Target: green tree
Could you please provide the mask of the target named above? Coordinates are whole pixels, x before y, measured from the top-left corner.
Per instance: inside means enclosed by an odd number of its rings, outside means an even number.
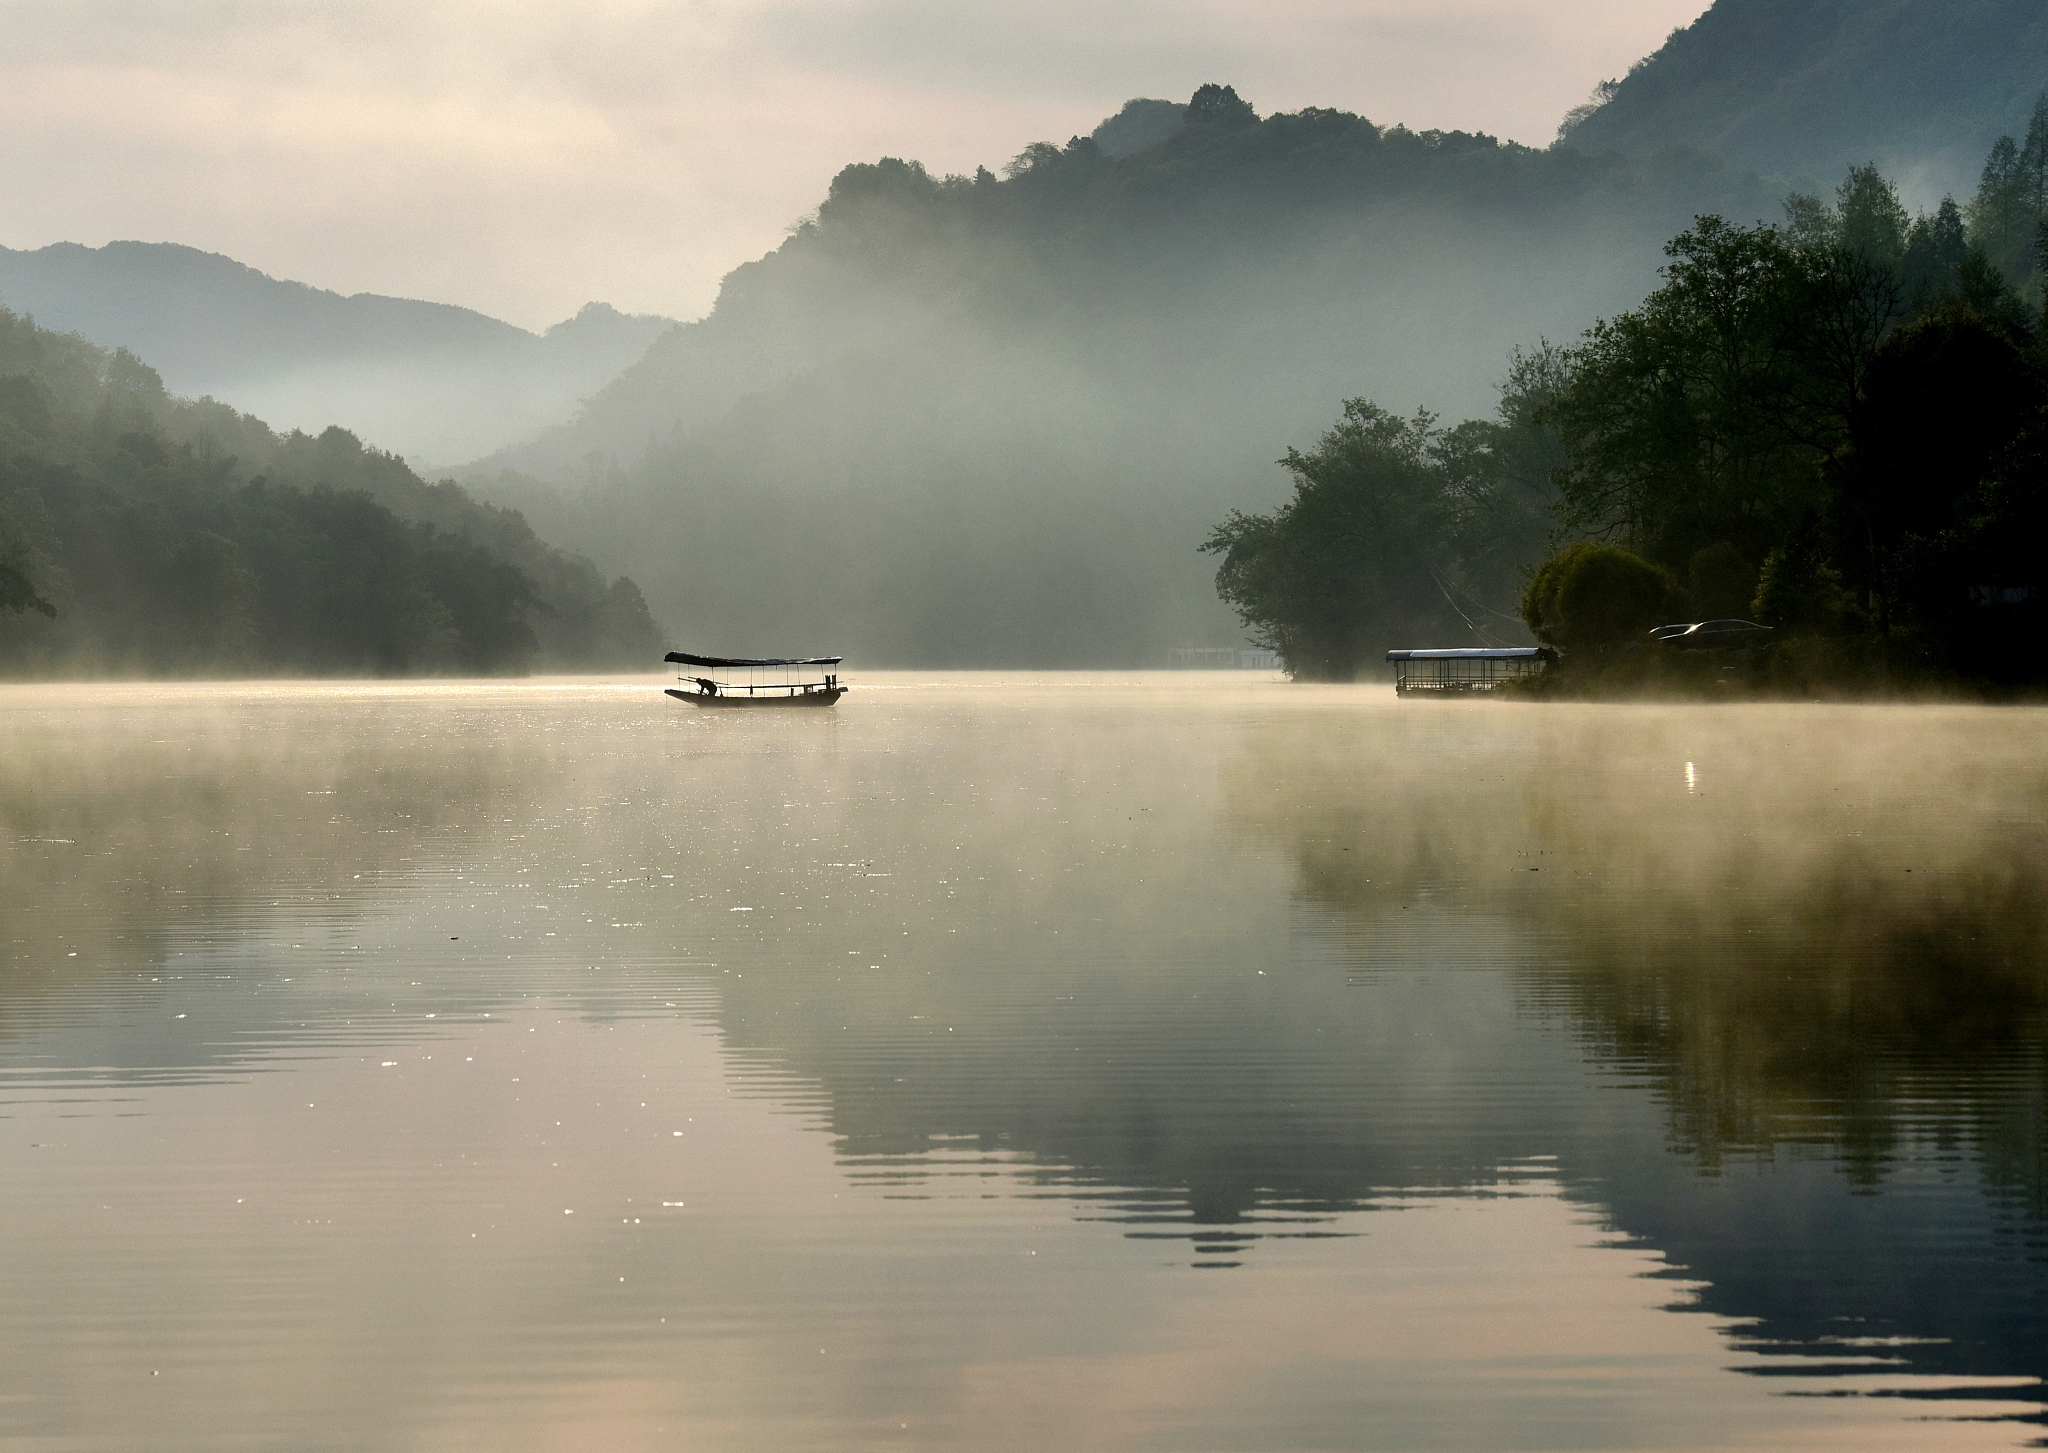
[[[2015,171],[2016,186],[2025,209],[2029,210],[2037,221],[2048,216],[2048,90],[2038,96],[2032,112],[2024,143],[2018,155]]]
[[[1816,195],[1794,191],[1786,197],[1784,205],[1787,216],[1786,234],[1795,245],[1805,247],[1830,247],[1839,243],[1841,231],[1840,217],[1831,206]]]
[[[1979,189],[1966,210],[1971,240],[1979,246],[2008,283],[2023,281],[2029,268],[2031,245],[2040,215],[2031,203],[2029,183],[2018,146],[2010,136],[2000,136],[1988,157],[1980,177]]]
[[[33,610],[50,617],[57,615],[56,608],[39,594],[23,560],[27,550],[17,541],[0,536],[0,610],[19,612]]]
[[[1905,249],[1910,219],[1893,183],[1881,174],[1873,163],[1852,168],[1838,190],[1836,213],[1839,220],[1837,243],[1872,261],[1885,266],[1896,266]]]
[[[249,614],[258,590],[257,576],[243,565],[235,541],[202,528],[186,534],[169,552],[165,582],[160,592],[170,633],[176,637],[173,659],[183,658],[195,667],[224,671],[248,668],[256,630]]]
[[[1557,477],[1563,499],[1561,524],[1567,532],[1617,540],[1652,559],[1682,564],[1696,549],[1728,538],[1756,545],[1759,557],[1800,477],[1812,475],[1812,449],[1800,436],[1812,430],[1792,415],[1802,396],[1802,341],[1787,324],[1802,285],[1803,254],[1773,227],[1742,228],[1706,216],[1666,247],[1665,283],[1637,309],[1597,324],[1573,351],[1571,382],[1544,410],[1570,456]]]
[[[1831,633],[1842,629],[1854,618],[1854,602],[1826,548],[1816,521],[1804,521],[1783,544],[1773,549],[1762,564],[1749,613],[1760,623],[1782,631]]]
[[[1270,515],[1232,514],[1200,548],[1223,557],[1217,576],[1218,590],[1260,642],[1278,652],[1290,674],[1303,679],[1346,680],[1405,634],[1422,635],[1453,615],[1441,581],[1454,549],[1455,512],[1441,434],[1426,411],[1404,420],[1365,399],[1347,401],[1341,418],[1307,454],[1291,447],[1280,462],[1295,476],[1294,498]]]
[[[1871,163],[1849,169],[1831,205],[1815,195],[1798,192],[1789,193],[1783,205],[1788,219],[1783,233],[1794,247],[1816,252],[1845,247],[1881,264],[1896,265],[1905,250],[1912,223],[1894,184]]]
[[[1852,168],[1831,207],[1809,197],[1788,200],[1786,229],[1736,228],[1709,217],[1670,244],[1664,284],[1637,309],[1596,326],[1572,353],[1570,382],[1544,410],[1570,455],[1559,479],[1564,531],[1618,542],[1689,580],[1696,607],[1733,615],[1747,601],[1771,623],[1832,632],[1873,628],[1889,661],[1894,627],[1906,628],[1922,660],[1953,658],[1971,570],[1980,570],[1988,538],[1982,520],[2032,518],[2025,485],[2008,482],[1999,504],[1988,503],[1983,484],[2017,436],[2038,389],[2020,346],[2031,335],[2026,312],[1951,200],[1908,224],[1892,186],[1871,167]],[[2000,207],[2019,208],[2019,151],[2007,140],[1995,150],[1972,214],[1979,232],[1990,228]]]
[[[1522,600],[1522,617],[1539,641],[1570,651],[1599,652],[1642,638],[1647,631],[1672,619],[1684,606],[1683,596],[1672,573],[1624,549],[1594,541],[1579,541],[1564,548],[1534,571]]]
[[[1923,214],[1913,222],[1899,268],[1901,285],[1910,313],[1921,314],[1957,297],[1971,251],[1963,216],[1953,197],[1944,197],[1934,214]]]
[[[1234,130],[1241,130],[1258,124],[1257,112],[1250,104],[1241,99],[1232,86],[1209,83],[1201,86],[1194,92],[1187,106],[1184,119],[1188,125],[1212,125]]]
[[[1565,533],[1613,540],[1674,571],[1688,571],[1699,551],[1726,546],[1713,570],[1723,580],[1757,568],[1770,549],[1822,503],[1821,467],[1848,448],[1877,349],[1904,313],[1898,278],[1888,263],[1846,243],[1800,247],[1775,227],[1743,228],[1706,216],[1668,245],[1664,282],[1639,308],[1596,325],[1572,353],[1571,382],[1544,411],[1571,457],[1558,477]],[[1881,215],[1886,193],[1863,184],[1866,216]]]
[[[1424,414],[1411,426],[1359,401],[1312,455],[1289,454],[1297,498],[1272,516],[1234,516],[1207,544],[1225,555],[1218,588],[1300,674],[1345,675],[1405,609],[1414,632],[1441,599],[1471,627],[1465,591],[1526,549],[1547,504],[1556,533],[1576,539],[1533,570],[1520,597],[1522,620],[1544,642],[1597,655],[1683,613],[1755,616],[1787,630],[1789,670],[1855,670],[1910,661],[1984,682],[2044,671],[2023,632],[2048,629],[2038,542],[2048,526],[2048,340],[1969,231],[1953,199],[1909,222],[1891,184],[1871,167],[1853,168],[1831,204],[1792,198],[1786,227],[1739,227],[1707,215],[1669,244],[1661,285],[1636,308],[1595,324],[1574,347],[1515,354],[1497,418],[1440,430]],[[1811,636],[1862,637],[1822,646]]]
[[[30,610],[54,619],[58,609],[38,591],[35,578],[48,563],[34,541],[41,532],[35,527],[43,513],[40,502],[30,491],[20,490],[10,497],[0,497],[0,610],[19,614]],[[39,406],[42,401],[30,391],[13,390]],[[7,403],[5,384],[14,380],[0,381],[0,408]]]
[[[537,659],[582,666],[653,660],[658,634],[632,581],[607,579],[587,560],[547,546],[518,513],[480,505],[454,483],[426,484],[397,457],[366,447],[345,429],[282,436],[218,403],[173,398],[154,371],[130,354],[45,330],[0,308],[0,670],[21,673],[140,673],[527,671]]]
[[[1830,468],[1830,516],[1837,530],[1831,554],[1850,586],[1869,601],[1882,637],[1901,624],[1915,630],[1923,649],[1939,657],[1973,586],[2000,583],[1978,579],[1989,541],[1985,486],[2044,405],[2041,381],[2008,331],[1967,308],[1954,305],[1899,331],[1886,341],[1876,360],[1856,430],[1858,445]]]
[[[1543,340],[1533,348],[1512,350],[1494,418],[1468,420],[1440,434],[1433,450],[1444,471],[1454,544],[1453,558],[1439,580],[1469,627],[1484,640],[1489,632],[1479,623],[1512,620],[1522,573],[1547,552],[1558,495],[1554,477],[1569,459],[1555,432],[1543,420],[1543,410],[1570,381],[1570,351]]]
[[[18,612],[31,609],[52,617],[56,615],[56,609],[36,592],[33,581],[18,566],[0,561],[0,608]]]

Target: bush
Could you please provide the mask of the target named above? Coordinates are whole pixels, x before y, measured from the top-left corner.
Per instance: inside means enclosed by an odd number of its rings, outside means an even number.
[[[1628,551],[1598,542],[1582,541],[1565,548],[1536,568],[1521,602],[1522,618],[1539,641],[1564,649],[1599,651],[1639,637],[1657,625],[1671,620],[1686,611],[1686,601],[1671,573]]]
[[[1858,621],[1855,604],[1838,571],[1820,550],[1811,531],[1800,531],[1786,546],[1772,550],[1763,563],[1750,611],[1756,621],[1787,633],[1841,634]]]

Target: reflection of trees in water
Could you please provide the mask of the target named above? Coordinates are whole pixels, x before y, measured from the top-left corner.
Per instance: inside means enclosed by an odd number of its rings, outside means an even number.
[[[1814,740],[1736,784],[1737,753],[1720,751],[1700,778],[1716,796],[1685,791],[1683,751],[1629,760],[1633,739],[1502,733],[1493,718],[1455,710],[1390,719],[1383,732],[1331,731],[1326,716],[1269,722],[1224,771],[1226,830],[1242,844],[1280,846],[1294,862],[1299,893],[1369,957],[1400,934],[1397,960],[1430,968],[1433,925],[1483,938],[1489,966],[1512,966],[1524,1009],[1560,1017],[1609,1065],[1653,1083],[1689,1166],[1796,1144],[1835,1147],[1881,1178],[1901,1136],[1950,1139],[2038,1187],[2025,1084],[2039,1085],[2026,1048],[2040,1012],[2035,827],[1984,797],[2031,790],[2029,771],[1966,749],[1942,779],[1899,797],[1909,743],[1877,740],[1858,766],[1824,772]],[[1492,1024],[1461,1025],[1449,1067],[1421,1055],[1403,1015],[1437,1013],[1447,996],[1425,985],[1407,1000],[1346,990],[1340,976],[1290,959],[1301,918],[1230,893],[1226,862],[1172,877],[1161,858],[1097,859],[1085,845],[1119,841],[1126,803],[1164,800],[1149,779],[1060,787],[1063,762],[1017,766],[1014,801],[975,796],[983,765],[934,745],[875,799],[928,801],[930,816],[861,814],[865,846],[893,876],[871,902],[855,867],[821,872],[799,897],[829,917],[823,941],[747,961],[744,935],[711,951],[746,977],[724,983],[719,1023],[729,1045],[821,1083],[841,1151],[895,1174],[944,1181],[933,1146],[970,1147],[1079,1200],[1107,1190],[1160,1213],[1224,1225],[1282,1207],[1329,1213],[1412,1187],[1484,1188],[1502,1163],[1587,1141],[1577,1090],[1491,1102],[1442,1094],[1445,1076],[1486,1077],[1541,1046]],[[762,825],[738,852],[761,863],[780,828]],[[896,956],[877,970],[843,944],[883,945]],[[1900,821],[1914,824],[1912,862],[1893,860]],[[1941,801],[1938,833],[1918,831],[1920,803]],[[1006,884],[980,911],[962,884]],[[1853,808],[1821,804],[1837,786],[1854,787]],[[1199,782],[1204,773],[1167,763],[1164,778]],[[1583,724],[1600,718],[1571,709],[1542,720]],[[903,930],[945,924],[942,944]],[[912,887],[922,868],[952,887]],[[1053,845],[1050,818],[1073,840]]]
[[[1501,1165],[1525,1155],[1537,1112],[1508,1106],[1497,1119],[1443,1102],[1424,1066],[1403,1067],[1429,1048],[1327,970],[1284,975],[1285,920],[1246,926],[1191,922],[1147,948],[1088,941],[1120,911],[1113,898],[1127,883],[1072,884],[1054,919],[993,918],[938,945],[896,939],[891,965],[875,971],[834,962],[831,948],[758,959],[736,944],[715,947],[720,964],[746,964],[744,976],[722,980],[719,1026],[728,1048],[822,1085],[838,1154],[865,1169],[936,1195],[985,1175],[1021,1180],[1114,1221],[1282,1231],[1279,1222],[1318,1221],[1416,1186],[1451,1192],[1494,1186]],[[851,913],[834,937],[888,943]],[[1512,1032],[1506,1003],[1483,1027],[1497,1037]],[[1059,941],[1048,930],[1056,920],[1069,926]]]
[[[1246,863],[1217,835],[1212,734],[1148,734],[1141,750],[1102,750],[1098,734],[1132,730],[1118,711],[1091,722],[1074,710],[1023,749],[999,757],[973,732],[934,740],[897,759],[849,759],[847,782],[808,782],[806,791],[844,804],[842,821],[813,815],[814,847],[771,814],[724,814],[740,863],[795,859],[800,867],[738,901],[803,903],[809,921],[731,920],[702,951],[725,968],[718,1021],[727,1046],[821,1084],[840,1153],[943,1192],[965,1150],[992,1157],[987,1169],[1117,1216],[1213,1228],[1344,1211],[1420,1187],[1460,1194],[1494,1187],[1502,1165],[1527,1155],[1541,1107],[1444,1096],[1438,1053],[1541,1059],[1549,1050],[1515,1039],[1512,996],[1503,989],[1453,1015],[1457,1033],[1426,1041],[1386,1001],[1351,991],[1329,963],[1295,963],[1284,864]],[[1415,1017],[1441,1011],[1429,990],[1416,991]],[[740,779],[730,789],[736,803],[761,790]]]
[[[1728,1155],[1767,1153],[1776,1142],[1822,1141],[1836,1147],[1850,1179],[1867,1188],[1882,1182],[1904,1136],[1949,1143],[1967,1137],[1982,1147],[1987,1163],[2041,1182],[2040,1146],[2022,1138],[2037,1131],[2044,999],[2040,973],[2020,972],[1997,952],[2042,923],[2017,926],[1993,912],[1956,911],[1939,922],[1887,923],[1871,931],[1872,942],[1846,945],[1818,964],[1808,944],[1750,947],[1731,962],[1714,960],[1726,944],[1673,945],[1661,964],[1588,953],[1566,968],[1543,971],[1534,990],[1546,1008],[1570,1013],[1599,1059],[1648,1073],[1669,1109],[1676,1149],[1710,1169]]]
[[[547,856],[639,865],[658,860],[685,885],[673,898],[613,917],[649,920],[645,946],[705,948],[721,964],[719,1028],[743,1075],[779,1097],[824,1097],[842,1156],[928,1192],[995,1174],[1132,1225],[1185,1224],[1198,1244],[1236,1245],[1230,1234],[1317,1234],[1330,1216],[1392,1189],[1492,1187],[1500,1165],[1523,1154],[1532,1117],[1446,1122],[1424,1093],[1403,1109],[1387,1096],[1409,1036],[1327,972],[1283,977],[1288,905],[1216,894],[1230,869],[1202,857],[1171,882],[1178,837],[1137,866],[1113,833],[1198,770],[1187,763],[1077,790],[1074,775],[1099,768],[1087,754],[989,770],[966,741],[899,757],[817,758],[807,738],[687,774],[687,811],[614,811],[585,829],[532,833],[534,823],[646,791],[645,762],[518,731],[466,734],[447,706],[252,707],[240,698],[216,715],[202,703],[77,731],[78,713],[0,764],[0,826],[10,839],[72,838],[0,856],[0,888],[12,903],[64,902],[65,915],[36,915],[0,983],[0,1034],[21,1035],[79,1008],[169,991],[127,982],[140,965],[155,976],[176,949],[255,940],[288,921],[327,915],[340,927],[422,891],[418,872],[434,860]],[[410,962],[301,980],[288,999],[242,994],[201,1028],[152,1014],[143,1039],[94,1044],[110,1066],[210,1068],[238,1058],[237,1042],[279,1042],[268,1014],[340,1019],[423,974]],[[784,900],[808,905],[809,917],[752,933],[725,912],[731,893],[769,917]],[[434,985],[436,1008],[494,1007],[492,980]],[[624,941],[610,934],[585,946],[617,978]],[[671,914],[702,890],[718,901],[685,930]],[[792,769],[804,773],[802,814],[781,805]]]
[[[2048,1079],[2043,1060],[2043,893],[2013,902],[1997,892],[1972,899],[1951,879],[1960,902],[1862,906],[1830,935],[1820,923],[1756,947],[1709,937],[1660,944],[1647,953],[1601,952],[1597,943],[1533,977],[1534,1001],[1569,1018],[1600,1062],[1646,1078],[1666,1107],[1675,1152],[1717,1184],[1645,1186],[1619,1167],[1585,1166],[1617,1221],[1707,1279],[1698,1305],[1748,1324],[1735,1340],[1743,1351],[1824,1359],[1845,1375],[1871,1370],[1851,1359],[1880,1354],[1923,1374],[1964,1377],[2048,1375],[2040,1268],[2048,1243],[2044,1164]],[[1759,1183],[1812,1179],[1816,1153],[1848,1184],[1751,1196]],[[1771,1161],[1765,1177],[1736,1173],[1735,1160]],[[1871,1350],[1871,1339],[1909,1338],[1907,1346]]]
[[[19,1032],[95,992],[86,977],[249,926],[251,902],[328,900],[338,916],[389,905],[370,880],[435,859],[553,862],[567,884],[658,861],[681,885],[665,899],[593,884],[579,908],[633,901],[646,933],[582,941],[594,953],[690,950],[720,966],[717,1025],[741,1080],[823,1116],[852,1175],[909,1195],[1026,1188],[1141,1231],[1183,1234],[1210,1259],[1247,1250],[1240,1237],[1336,1232],[1329,1217],[1416,1190],[1490,1194],[1504,1165],[1551,1153],[1574,1192],[1709,1281],[1701,1305],[1756,1322],[1754,1339],[1817,1348],[1844,1314],[1955,1344],[1911,1353],[1914,1366],[1974,1372],[2035,1365],[2042,1190],[2043,772],[1998,735],[2025,717],[1983,713],[1984,734],[1924,743],[1876,737],[1851,754],[1819,732],[1690,748],[1681,736],[1703,714],[1502,708],[1407,710],[1336,731],[1315,711],[1263,721],[1215,781],[1214,734],[1194,732],[1121,757],[1085,743],[1116,714],[992,763],[987,736],[935,732],[914,751],[822,753],[800,723],[763,727],[753,755],[661,759],[678,783],[668,804],[645,797],[648,759],[537,732],[462,733],[449,715],[371,708],[298,726],[291,707],[235,725],[156,720],[73,742],[53,733],[0,764],[0,831],[77,841],[0,853],[7,903],[80,902],[70,920],[22,914],[0,986],[0,1024]],[[1601,1064],[1657,1090],[1678,1156],[1663,1154],[1654,1110],[1621,1123],[1531,1014],[1569,1026]],[[2000,1287],[1936,1253],[1985,1222],[1973,1185],[1989,1195]],[[1963,1193],[1896,1195],[1899,1170],[1962,1166]],[[1360,961],[1426,970],[1350,990],[1342,970]],[[1453,984],[1445,941],[1488,970]],[[1742,1157],[1780,1155],[1784,1175],[1738,1175]],[[162,1053],[230,1054],[217,1034]],[[1879,1195],[1845,1196],[1836,1164]]]
[[[1304,741],[1292,771],[1305,790],[1277,793],[1267,754],[1234,764],[1231,799],[1245,830],[1290,847],[1304,898],[1354,945],[1422,908],[1438,926],[1475,914],[1514,924],[1532,953],[1517,975],[1527,1012],[1569,1025],[1599,1065],[1656,1093],[1684,1176],[1641,1161],[1641,1147],[1581,1145],[1568,1172],[1627,1229],[1707,1280],[1698,1305],[1746,1323],[1737,1346],[1842,1362],[1875,1354],[1924,1374],[2043,1376],[2042,1266],[2048,1246],[2048,822],[2048,778],[2025,715],[1992,713],[1693,714],[1642,709],[1515,719],[1521,750],[1456,714],[1436,717],[1444,739],[1422,737],[1418,713],[1364,755]],[[1770,1174],[1735,1174],[1739,1162],[1771,1161]],[[1908,1338],[1872,1353],[1869,1339]]]
[[[1997,735],[1998,714],[1982,714],[1988,742],[1963,727],[1907,738],[1888,733],[1856,748],[1830,737],[1797,741],[1769,723],[1731,747],[1724,720],[1716,726],[1719,778],[1708,793],[1686,790],[1679,769],[1684,715],[1615,717],[1607,729],[1537,735],[1520,759],[1443,763],[1322,759],[1296,766],[1314,792],[1276,797],[1264,762],[1241,762],[1236,797],[1246,830],[1290,839],[1304,897],[1360,932],[1414,906],[1496,916],[1515,925],[1535,950],[1524,980],[1532,1008],[1568,1016],[1601,1060],[1652,1076],[1670,1112],[1674,1145],[1706,1167],[1786,1141],[1835,1144],[1858,1181],[1874,1183],[1904,1132],[1982,1131],[1988,1165],[2040,1167],[2040,1146],[2015,1139],[2038,1112],[2048,994],[2048,768]]]

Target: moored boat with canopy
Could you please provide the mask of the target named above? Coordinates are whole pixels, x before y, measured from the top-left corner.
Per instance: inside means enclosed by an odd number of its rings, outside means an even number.
[[[839,681],[836,672],[820,669],[819,679],[799,679],[805,668],[836,668],[844,657],[780,658],[729,658],[670,651],[664,662],[726,674],[726,680],[713,676],[679,675],[679,687],[665,689],[665,695],[702,707],[830,707],[850,688]],[[744,673],[744,679],[733,679],[733,673]],[[779,674],[780,680],[764,679]]]
[[[1385,658],[1396,667],[1395,687],[1397,696],[1416,694],[1453,695],[1494,691],[1511,681],[1539,674],[1556,659],[1557,653],[1547,646],[1528,647],[1448,648],[1388,650]]]

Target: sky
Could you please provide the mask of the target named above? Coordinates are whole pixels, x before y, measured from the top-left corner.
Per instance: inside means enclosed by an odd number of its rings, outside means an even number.
[[[1473,130],[1548,145],[1564,112],[1705,9],[1703,0],[856,0],[352,0],[0,0],[0,247],[129,239],[186,243],[316,287],[454,302],[535,329],[571,316],[586,300],[689,319],[707,311],[727,270],[775,248],[844,164],[889,155],[918,159],[937,172],[997,169],[1031,142],[1083,134],[1133,96],[1183,100],[1204,81],[1230,83],[1263,114],[1320,104],[1411,127]]]

